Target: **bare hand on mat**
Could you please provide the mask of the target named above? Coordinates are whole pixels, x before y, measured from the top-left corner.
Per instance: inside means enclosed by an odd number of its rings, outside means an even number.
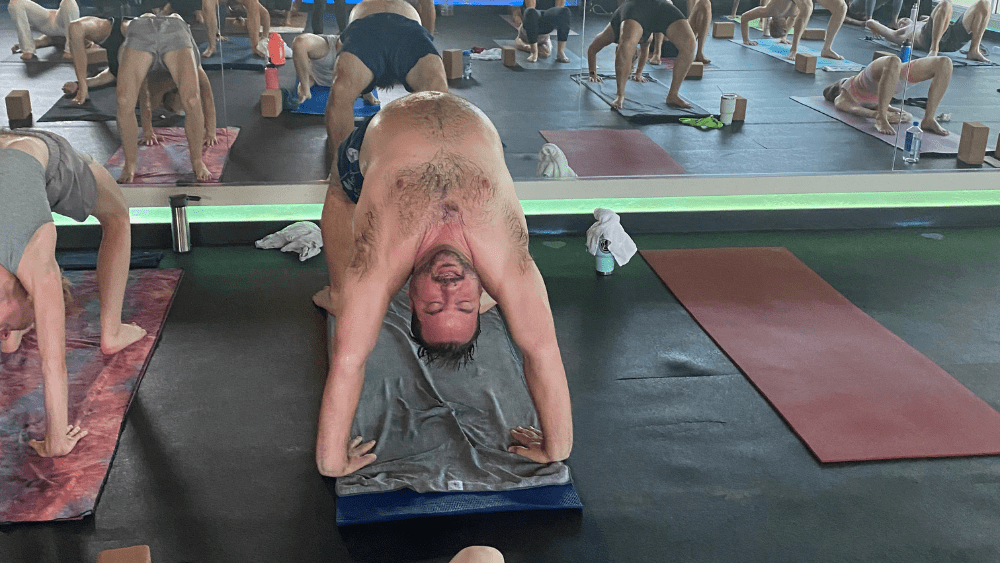
[[[519,426],[511,430],[511,435],[522,445],[513,445],[508,448],[509,452],[518,454],[538,463],[549,463],[550,459],[544,448],[544,437],[541,431],[531,427],[523,427]]]
[[[357,436],[348,444],[347,459],[347,464],[342,475],[350,474],[375,461],[377,455],[368,452],[375,446],[375,440],[366,443],[362,443],[363,439],[361,436]]]
[[[65,434],[53,437],[47,434],[44,441],[32,440],[28,444],[42,457],[54,457],[66,455],[74,448],[78,441],[88,434],[88,431],[82,429],[77,425],[68,425]]]

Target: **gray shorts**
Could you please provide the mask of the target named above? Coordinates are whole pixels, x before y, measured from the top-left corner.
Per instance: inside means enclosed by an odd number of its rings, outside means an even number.
[[[950,52],[957,52],[967,43],[972,40],[972,34],[964,27],[964,12],[956,21],[950,24],[942,36],[939,45],[939,52],[943,53]],[[914,43],[914,47],[923,51],[928,51],[933,39],[933,31],[934,24],[933,20],[928,20],[918,35]]]
[[[97,181],[89,166],[94,159],[70,146],[69,141],[53,133],[39,129],[17,129],[17,135],[30,135],[44,141],[49,150],[49,163],[45,170],[45,192],[49,200],[49,207],[52,211],[78,221],[82,221],[89,217],[97,200]]]
[[[187,23],[178,17],[168,16],[144,16],[132,20],[127,29],[125,40],[122,47],[128,47],[139,51],[150,52],[153,56],[153,62],[150,71],[159,70],[168,70],[163,61],[163,55],[169,52],[186,48],[191,48],[195,57],[197,67],[201,65],[199,48],[195,42]]]

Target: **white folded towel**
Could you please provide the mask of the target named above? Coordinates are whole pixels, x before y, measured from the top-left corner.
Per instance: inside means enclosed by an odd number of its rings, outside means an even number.
[[[621,225],[619,215],[609,209],[598,208],[593,212],[597,222],[587,230],[587,247],[589,252],[596,256],[600,239],[609,241],[608,251],[612,254],[619,266],[625,265],[637,251],[637,247],[631,238],[625,231]]]
[[[476,60],[500,60],[502,57],[502,53],[500,48],[494,48],[490,49],[486,49],[479,53],[471,52],[471,59]]]
[[[570,167],[567,159],[565,155],[557,145],[550,143],[546,143],[542,148],[538,156],[537,176],[541,177],[556,178],[564,178],[577,177],[577,175]]]
[[[270,249],[279,248],[284,252],[298,252],[300,261],[304,261],[320,253],[323,243],[320,229],[315,223],[303,221],[288,226],[276,233],[267,236],[260,240],[256,241],[255,246],[262,249]]]

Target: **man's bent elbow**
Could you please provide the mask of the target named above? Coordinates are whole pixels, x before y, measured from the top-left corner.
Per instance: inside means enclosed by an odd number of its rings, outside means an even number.
[[[568,440],[558,444],[548,444],[546,448],[549,462],[560,462],[565,460],[570,456],[572,448],[572,440]]]
[[[320,474],[327,477],[341,477],[346,475],[344,464],[334,462],[317,452],[316,460],[317,468]]]

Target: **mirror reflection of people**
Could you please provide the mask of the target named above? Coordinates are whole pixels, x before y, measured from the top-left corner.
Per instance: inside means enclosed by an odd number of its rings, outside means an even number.
[[[903,0],[848,0],[848,8],[844,23],[860,26],[864,27],[868,20],[874,18],[876,10],[883,10],[889,6],[887,25],[891,28],[895,29],[898,24],[899,15],[903,4]]]
[[[301,103],[311,98],[311,88],[313,84],[330,88],[333,80],[333,73],[336,60],[341,44],[337,35],[317,35],[309,33],[304,33],[294,37],[292,45],[293,61],[299,82],[297,92],[297,100]],[[366,102],[371,105],[379,104],[372,91],[363,95]]]
[[[189,146],[192,168],[198,180],[206,181],[212,178],[202,159],[203,146],[211,146],[217,142],[214,99],[208,78],[200,63],[199,51],[188,26],[178,15],[162,16],[146,14],[131,21],[126,29],[125,40],[119,52],[119,71],[117,79],[117,123],[125,159],[119,183],[132,183],[137,165],[138,126],[135,116],[137,100],[141,102],[144,139],[145,144],[155,144],[157,140],[152,129],[151,109],[153,92],[164,92],[164,87],[153,88],[166,82],[166,72],[177,88],[176,97],[185,116],[184,127]],[[173,106],[170,88],[160,98],[165,105]]]
[[[557,31],[557,46],[556,61],[563,63],[571,62],[564,52],[571,28],[571,14],[569,8],[565,6],[565,0],[525,0],[521,7],[511,6],[511,14],[518,29],[515,44],[515,48],[529,53],[528,62],[536,62],[539,57],[546,58],[552,53],[551,31]]]
[[[72,95],[76,104],[83,105],[89,97],[89,89],[109,85],[115,82],[119,69],[119,50],[125,39],[125,33],[131,18],[112,17],[108,18],[86,16],[72,21],[68,27],[67,45],[72,46],[74,70],[78,80],[64,83],[63,92],[67,95]],[[86,45],[92,43],[100,46],[107,51],[107,68],[92,77],[87,77],[87,62]]]
[[[896,55],[879,57],[857,75],[842,79],[826,87],[823,92],[825,99],[834,103],[838,110],[868,118],[874,118],[876,129],[883,134],[895,134],[895,129],[889,124],[910,122],[913,118],[908,112],[890,105],[891,98],[902,96],[906,85],[931,80],[924,116],[920,124],[921,129],[934,134],[945,136],[949,134],[936,120],[937,108],[947,89],[952,73],[952,61],[947,57],[939,56],[916,59],[904,64]]]
[[[375,345],[390,300],[408,280],[412,314],[411,335],[424,362],[459,366],[474,355],[480,312],[489,306],[483,295],[490,294],[504,313],[511,333],[524,358],[524,376],[542,428],[511,428],[512,445],[507,449],[541,464],[566,459],[572,447],[572,422],[568,387],[543,279],[529,253],[527,225],[505,163],[498,132],[480,110],[460,97],[438,92],[419,92],[391,102],[347,138],[338,151],[357,155],[349,167],[345,158],[331,181],[321,222],[331,285],[315,295],[313,300],[336,317],[329,373],[321,404],[316,457],[319,472],[330,477],[347,475],[375,461],[374,444],[349,435],[362,387],[366,361]]]
[[[697,40],[697,48],[694,60],[707,65],[711,62],[704,54],[704,47],[706,39],[709,35],[712,22],[711,2],[707,0],[673,0],[674,4],[678,7],[688,20]],[[653,33],[649,59],[650,64],[659,65],[662,61],[662,44],[665,38],[664,33]]]
[[[448,92],[447,78],[441,57],[433,43],[433,38],[421,24],[419,13],[405,0],[363,0],[352,10],[347,28],[340,36],[341,49],[336,59],[325,116],[328,139],[336,167],[336,149],[354,128],[354,101],[363,94],[368,94],[377,87],[389,87],[400,82],[409,92],[431,91]]]
[[[954,22],[950,22],[952,11],[952,2],[943,0],[932,11],[930,17],[914,23],[908,18],[901,18],[898,22],[899,29],[891,29],[874,20],[869,20],[866,25],[869,30],[900,46],[908,39],[912,39],[914,49],[928,52],[931,57],[941,52],[955,52],[971,41],[967,56],[971,60],[983,62],[991,62],[982,51],[981,42],[990,18],[988,0],[977,0]]]
[[[21,53],[21,60],[29,60],[34,58],[37,48],[56,45],[55,37],[66,37],[70,22],[80,17],[80,11],[76,0],[61,0],[57,9],[47,9],[31,0],[10,0],[7,10],[15,27],[18,39],[18,43],[12,46],[12,54]],[[68,41],[64,47],[63,55],[66,59],[73,57]],[[36,38],[33,33],[37,31],[44,34]]]
[[[97,269],[97,281],[100,303],[101,349],[104,354],[114,354],[144,337],[147,332],[138,326],[120,322],[131,253],[129,212],[121,190],[104,167],[85,154],[77,151],[62,137],[43,130],[19,129],[14,131],[0,130],[0,246],[0,349],[7,354],[19,349],[22,336],[34,326],[41,358],[46,427],[44,440],[30,440],[29,445],[42,457],[61,456],[70,452],[87,431],[69,422],[66,353],[64,284],[55,256],[56,229],[52,219],[53,212],[81,221],[92,215],[101,223],[102,233]]]
[[[694,60],[697,43],[693,30],[679,9],[667,0],[627,0],[616,9],[607,27],[596,36],[588,49],[589,81],[598,83],[603,80],[597,73],[596,57],[601,50],[612,43],[616,43],[615,71],[617,86],[617,95],[612,104],[612,108],[621,109],[625,99],[626,84],[631,73],[632,79],[639,82],[647,82],[642,71],[649,54],[651,33],[661,32],[677,47],[678,52],[672,72],[672,78],[666,101],[668,105],[684,108],[692,107],[680,97],[679,90]],[[637,46],[641,46],[634,75],[632,71]]]
[[[744,45],[757,45],[757,42],[749,39],[749,22],[755,19],[793,17],[792,25],[794,31],[788,58],[794,61],[801,37],[810,20],[813,9],[813,0],[768,0],[764,5],[755,7],[741,15],[741,31]],[[832,45],[846,15],[847,7],[843,0],[815,0],[822,6],[830,11],[830,18],[827,28],[825,41],[821,53],[821,57],[837,60],[843,60],[842,56],[833,51]],[[771,35],[775,36],[772,29]]]

